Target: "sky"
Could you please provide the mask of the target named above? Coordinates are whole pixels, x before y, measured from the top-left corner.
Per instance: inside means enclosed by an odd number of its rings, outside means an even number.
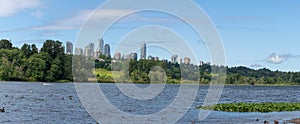
[[[116,8],[107,8],[100,10],[96,9],[108,1],[104,0],[91,0],[82,2],[82,0],[63,1],[59,0],[0,0],[0,39],[10,39],[15,47],[21,47],[24,43],[35,44],[40,48],[43,42],[48,39],[59,40],[63,42],[70,41],[74,43],[75,47],[84,47],[85,43],[94,42],[97,46],[97,39],[103,37],[105,42],[111,45],[112,53],[119,52],[127,54],[131,52],[139,52],[139,46],[142,42],[146,42],[149,46],[147,50],[148,55],[156,56],[170,60],[171,55],[175,54],[179,54],[182,58],[193,53],[196,62],[202,60],[207,62],[211,61],[209,49],[207,49],[211,44],[206,43],[195,31],[184,22],[176,17],[166,13],[152,11],[138,12],[119,19],[118,21],[112,19],[132,11],[132,10],[121,7],[127,5],[116,2]],[[236,0],[194,0],[193,2],[198,6],[202,8],[209,17],[217,29],[222,40],[228,66],[244,66],[256,69],[263,68],[268,68],[272,70],[289,71],[300,71],[300,6],[300,0],[294,0],[285,1],[281,0],[250,0],[246,1]],[[192,8],[173,0],[172,2],[166,3],[161,3],[161,5],[167,5],[171,8],[184,11]],[[80,34],[84,33],[86,23],[95,24],[91,29],[92,33],[87,35],[83,35],[86,39],[80,39]],[[114,24],[103,34],[98,30],[104,30],[103,24]],[[192,18],[197,12],[193,13],[186,13],[196,22],[201,22],[201,18]],[[129,2],[128,5],[142,6],[143,2],[135,2],[133,4]]]

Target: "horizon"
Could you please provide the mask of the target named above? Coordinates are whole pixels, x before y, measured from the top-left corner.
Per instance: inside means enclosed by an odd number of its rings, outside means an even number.
[[[286,72],[288,73],[289,72],[295,73],[300,72],[300,71],[289,71],[273,70],[272,69],[265,67],[257,68],[253,68],[241,65],[232,66],[224,65],[215,65],[210,63],[212,62],[206,61],[199,61],[199,63],[191,63],[187,65],[201,66],[200,62],[203,62],[203,64],[206,64],[214,66],[222,66],[230,68],[233,68],[244,67],[255,70],[267,69],[272,71],[275,72],[275,71]],[[164,58],[162,59],[158,56],[156,56],[148,55],[145,60],[149,60],[148,57],[148,56],[155,57],[159,57],[159,61],[162,61],[167,60],[169,62],[173,63],[171,59],[170,59],[173,55],[168,59],[169,58]],[[120,53],[121,55],[121,60],[125,59],[123,55],[127,55],[132,53],[125,54],[127,53],[123,53],[117,52],[115,53]],[[62,44],[64,48],[64,53],[67,54],[68,54],[67,52],[66,43],[65,45],[63,41],[62,43],[64,44]],[[183,59],[184,58],[186,58],[184,57],[183,57],[177,56],[182,59],[181,65],[182,64],[184,64]],[[77,48],[73,48],[73,53],[70,55],[76,55],[75,53],[75,49]],[[145,59],[138,58],[137,61],[142,60],[143,60]],[[15,47],[19,49],[21,49],[21,47],[17,47],[13,45],[13,47]],[[115,60],[112,54],[111,57],[114,61]],[[1,40],[9,40],[10,42],[10,39],[0,39]],[[42,48],[37,47],[40,52],[40,50]],[[60,41],[58,40],[53,40],[56,41]],[[85,56],[84,54],[81,56]],[[101,54],[99,55],[103,55],[105,54]],[[179,64],[181,63],[175,62]],[[135,54],[139,55],[138,53]],[[187,55],[186,57],[189,58]],[[81,49],[85,50],[82,48],[81,48]],[[50,40],[52,39],[47,39]],[[28,44],[31,45],[33,44]],[[98,51],[93,51],[96,52]],[[67,40],[66,42],[68,42]]]
[[[288,2],[280,1],[262,1],[256,0],[244,2],[233,0],[227,1],[193,1],[206,12],[216,26],[223,41],[226,57],[226,66],[231,67],[243,66],[253,69],[267,68],[273,71],[296,72],[300,71],[300,65],[298,64],[300,59],[300,50],[298,49],[300,36],[298,35],[300,27],[300,10],[298,6],[300,1],[293,0]],[[105,0],[95,0],[82,3],[81,1],[76,0],[69,4],[69,2],[56,0],[52,1],[30,0],[25,2],[24,6],[19,5],[11,6],[16,0],[12,0],[0,6],[0,23],[1,21],[0,39],[9,38],[15,46],[19,48],[24,44],[36,44],[38,48],[41,48],[43,42],[48,39],[61,41],[65,45],[68,40],[74,44],[73,51],[78,46],[83,45],[75,43],[81,27],[92,11],[105,2]],[[212,45],[203,43],[201,46],[192,46],[198,42],[203,42],[202,39],[190,33],[191,29],[189,29],[171,16],[162,13],[144,12],[129,16],[116,24],[112,29],[103,36],[104,42],[111,45],[111,55],[117,52],[122,52],[127,53],[124,47],[121,51],[115,51],[120,41],[128,43],[127,45],[135,45],[139,46],[140,42],[144,42],[144,39],[149,39],[146,43],[153,46],[148,48],[148,55],[156,56],[170,60],[172,55],[166,48],[158,47],[158,45],[174,45],[181,38],[190,44],[192,49],[200,49],[200,53],[195,58],[198,65],[199,60],[210,62],[210,57],[207,51],[207,45]],[[156,31],[165,33],[147,32],[147,26],[138,30],[144,32],[144,35],[132,30],[145,24],[159,24],[169,28],[173,28],[182,37],[174,38],[174,32],[169,32],[165,29],[160,29]],[[116,9],[114,10],[105,10],[112,15],[102,18],[109,22],[110,17],[128,10]],[[87,38],[84,42],[87,44],[91,42],[97,43],[97,40]],[[129,36],[118,38],[124,34]],[[135,49],[139,56],[139,49]],[[99,34],[99,40],[102,35]]]

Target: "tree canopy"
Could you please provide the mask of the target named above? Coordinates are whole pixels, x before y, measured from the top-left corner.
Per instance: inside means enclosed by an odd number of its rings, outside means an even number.
[[[11,81],[37,81],[50,82],[63,80],[67,80],[72,81],[72,56],[64,54],[64,49],[60,41],[47,40],[43,45],[40,52],[38,52],[38,49],[35,44],[30,45],[25,43],[21,48],[22,49],[13,48],[12,43],[8,40],[0,40],[0,80]]]

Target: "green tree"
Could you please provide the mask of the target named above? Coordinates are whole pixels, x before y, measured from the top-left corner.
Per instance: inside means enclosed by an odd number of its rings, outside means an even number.
[[[32,44],[31,47],[32,54],[38,53],[38,49],[35,44]]]
[[[47,71],[50,69],[51,65],[51,61],[52,61],[51,57],[48,53],[44,52],[40,52],[42,53],[38,53],[31,56],[30,57],[26,62],[26,69],[25,76],[29,79],[27,80],[36,81],[52,81],[49,76],[47,79]]]
[[[58,41],[50,40],[46,40],[46,43],[45,41],[41,49],[41,52],[47,52],[52,58],[53,59],[54,59],[59,56],[59,57],[63,57],[64,53],[64,48],[62,42]]]
[[[21,50],[26,57],[28,57],[32,55],[33,53],[31,49],[31,46],[27,44],[24,44],[21,48]]]
[[[13,67],[11,63],[9,62],[7,58],[2,57],[1,59],[0,57],[0,80],[9,81],[10,79],[11,76],[12,78],[13,71]]]
[[[5,39],[1,39],[3,40],[0,40],[0,49],[12,49],[12,44],[9,40]]]

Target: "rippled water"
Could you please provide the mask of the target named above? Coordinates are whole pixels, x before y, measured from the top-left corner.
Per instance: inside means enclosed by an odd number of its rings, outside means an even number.
[[[94,124],[97,122],[88,113],[84,108],[78,97],[73,83],[53,83],[49,84],[39,83],[9,82],[2,82],[0,85],[0,108],[5,107],[5,112],[0,114],[0,123],[10,123],[8,124],[25,123],[37,124],[44,123],[89,123]],[[233,113],[213,111],[205,120],[201,121],[198,120],[198,115],[199,111],[195,107],[202,104],[208,89],[208,86],[201,85],[196,99],[194,103],[187,113],[176,123],[243,123],[263,123],[264,119],[270,122],[274,120],[278,120],[281,122],[288,119],[300,117],[300,112],[284,112],[262,113]],[[239,102],[300,102],[300,86],[226,86],[223,91],[220,101],[222,103]],[[166,85],[163,91],[158,96],[148,100],[139,100],[133,99],[125,95],[113,84],[100,84],[101,88],[110,102],[121,111],[135,115],[145,115],[155,113],[163,109],[171,103],[176,96],[180,85]],[[145,123],[149,122],[154,123],[166,123],[169,121],[168,120],[147,120]],[[148,86],[143,84],[138,84],[137,86],[142,88]],[[190,100],[188,96],[182,99]]]

